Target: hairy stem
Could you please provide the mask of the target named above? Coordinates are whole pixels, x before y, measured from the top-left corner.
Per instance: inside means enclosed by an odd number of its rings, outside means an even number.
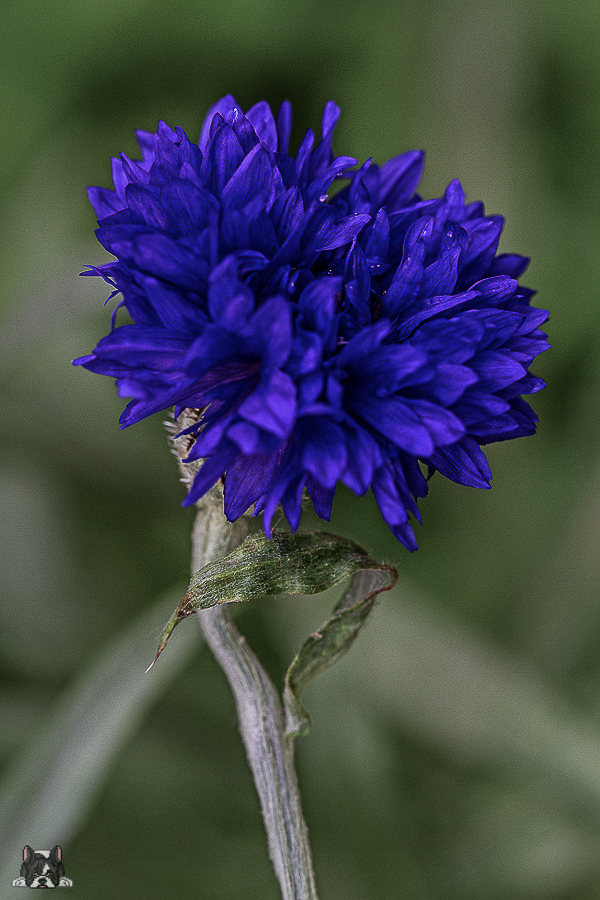
[[[235,698],[240,730],[259,797],[268,838],[270,856],[285,900],[317,900],[306,825],[303,818],[296,775],[294,770],[292,741],[284,735],[284,720],[280,698],[271,680],[230,619],[227,605],[197,612],[205,638],[228,680]],[[204,565],[227,554],[244,540],[248,531],[247,520],[241,519],[235,524],[229,523],[224,516],[221,496],[215,491],[200,501],[193,533],[192,567],[194,573]]]

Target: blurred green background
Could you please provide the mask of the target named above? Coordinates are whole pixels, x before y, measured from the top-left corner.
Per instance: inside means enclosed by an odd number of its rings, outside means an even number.
[[[62,842],[66,869],[81,897],[277,900],[278,893],[227,687],[190,621],[180,628],[156,669],[144,677],[162,625],[187,583],[191,518],[158,417],[119,433],[120,402],[110,381],[69,366],[107,331],[106,289],[97,280],[77,278],[84,265],[106,262],[85,193],[86,184],[110,185],[109,156],[135,152],[134,128],[154,130],[159,117],[196,135],[209,104],[228,91],[246,108],[261,99],[294,102],[296,144],[330,97],[342,106],[336,152],[381,161],[402,151],[423,146],[429,154],[422,193],[437,196],[451,178],[461,177],[469,196],[508,218],[500,249],[532,256],[525,283],[539,289],[538,304],[550,309],[552,350],[534,368],[550,386],[533,400],[541,422],[536,437],[489,447],[494,490],[482,493],[433,478],[414,555],[395,542],[371,500],[339,493],[331,526],[400,568],[399,587],[383,599],[351,654],[306,691],[314,730],[298,742],[297,757],[322,900],[589,900],[600,897],[600,416],[600,252],[600,5],[597,0],[393,3],[389,0],[255,0],[179,0],[3,0],[0,16],[1,151],[0,448],[0,671],[3,683],[0,701],[0,897],[11,897],[25,842],[39,848]],[[239,613],[240,626],[278,679],[305,635],[322,621],[333,600],[270,600]]]

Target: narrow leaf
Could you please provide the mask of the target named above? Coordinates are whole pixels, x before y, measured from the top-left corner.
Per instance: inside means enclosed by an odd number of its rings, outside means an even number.
[[[251,536],[239,547],[226,556],[203,567],[192,578],[189,589],[164,628],[153,665],[161,654],[177,624],[196,611],[226,603],[252,600],[282,594],[300,594],[307,595],[319,593],[362,570],[386,571],[382,586],[369,587],[366,592],[371,597],[382,590],[392,587],[396,580],[395,570],[372,559],[360,546],[349,540],[324,532],[293,533],[276,533],[270,540],[261,534]],[[355,637],[349,633],[358,627],[350,622],[353,617],[361,617],[358,611],[343,615],[340,625],[332,625],[332,640],[331,662],[317,664],[312,653],[307,650],[298,666],[301,685],[314,676],[303,674],[308,669],[315,674],[342,654]],[[340,614],[348,597],[352,592],[352,587],[333,615]],[[348,607],[353,610],[361,604],[355,600]],[[336,640],[341,649],[332,649]],[[342,631],[349,634],[342,639]]]
[[[369,560],[370,566],[363,565],[354,572],[349,589],[334,609],[332,614],[315,633],[306,640],[287,672],[283,697],[286,722],[286,735],[292,738],[306,733],[310,727],[310,717],[299,700],[299,694],[305,685],[326,668],[332,665],[349,650],[373,607],[378,594],[392,588],[398,579],[395,568]]]

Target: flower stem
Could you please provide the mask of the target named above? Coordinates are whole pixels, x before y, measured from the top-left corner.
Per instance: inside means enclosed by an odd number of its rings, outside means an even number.
[[[280,698],[270,678],[231,621],[228,608],[224,605],[197,612],[207,642],[228,680],[235,698],[240,730],[259,797],[268,838],[270,856],[281,887],[283,900],[317,900],[307,829],[303,818],[297,781],[293,761],[293,744],[284,734],[284,720]],[[247,519],[241,519],[231,525],[224,516],[221,497],[212,492],[200,502],[193,532],[192,566],[194,573],[204,565],[229,553],[245,539],[248,531]]]

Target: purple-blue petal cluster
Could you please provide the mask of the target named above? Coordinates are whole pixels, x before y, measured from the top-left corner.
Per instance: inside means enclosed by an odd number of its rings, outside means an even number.
[[[540,328],[548,313],[531,306],[532,291],[517,282],[529,259],[497,252],[503,219],[485,214],[481,203],[466,203],[461,183],[453,180],[442,198],[425,200],[415,192],[424,166],[421,151],[402,154],[381,167],[332,154],[332,136],[340,111],[333,102],[325,107],[319,144],[309,129],[295,156],[288,154],[292,108],[284,102],[276,119],[264,101],[244,114],[232,96],[224,97],[209,111],[197,144],[161,121],[156,134],[138,132],[142,159],[134,162],[123,155],[113,161],[114,190],[92,187],[88,193],[99,218],[98,240],[116,259],[85,274],[101,275],[119,294],[132,322],[113,328],[92,353],[74,363],[117,379],[120,396],[132,398],[120,419],[124,427],[166,407],[202,409],[188,461],[204,460],[185,502],[190,505],[223,478],[226,516],[233,521],[253,506],[269,536],[274,511],[281,505],[293,529],[299,525],[302,496],[307,491],[320,517],[329,518],[336,485],[341,481],[359,495],[371,489],[394,535],[411,550],[417,547],[408,516],[420,519],[416,501],[427,494],[426,472],[436,470],[457,483],[486,489],[492,476],[480,445],[534,433],[537,418],[522,396],[540,390],[545,384],[528,371],[533,359],[548,346]],[[329,198],[330,186],[341,179],[344,186]]]

